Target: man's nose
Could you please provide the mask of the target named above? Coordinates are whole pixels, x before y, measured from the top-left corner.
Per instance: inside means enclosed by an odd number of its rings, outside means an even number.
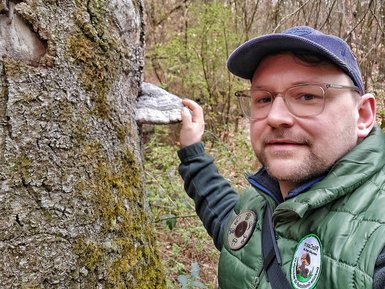
[[[267,117],[267,121],[270,126],[275,127],[285,126],[288,127],[292,126],[294,123],[294,116],[289,110],[285,102],[283,97],[281,95],[277,95],[273,101],[270,111]]]

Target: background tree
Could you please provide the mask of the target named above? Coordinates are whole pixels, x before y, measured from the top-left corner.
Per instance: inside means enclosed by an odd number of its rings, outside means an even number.
[[[374,91],[379,97],[384,93],[385,65],[383,60],[385,56],[385,3],[381,0],[333,0],[329,1],[317,0],[298,1],[290,0],[219,0],[213,1],[185,0],[181,6],[180,1],[170,0],[165,1],[145,0],[148,7],[146,15],[148,25],[146,57],[146,78],[159,83],[180,95],[186,96],[196,100],[202,104],[206,111],[208,130],[216,135],[223,135],[222,131],[232,123],[236,123],[239,115],[233,94],[237,89],[248,84],[229,74],[225,65],[230,52],[241,43],[255,36],[273,32],[280,32],[292,26],[307,25],[328,33],[338,35],[350,44],[358,58],[368,90]]]
[[[1,288],[163,288],[164,284],[143,186],[140,139],[134,116],[134,105],[142,78],[144,33],[143,22],[143,3],[139,0],[116,1],[112,0],[98,1],[94,0],[28,1],[0,1],[0,132],[0,277]]]

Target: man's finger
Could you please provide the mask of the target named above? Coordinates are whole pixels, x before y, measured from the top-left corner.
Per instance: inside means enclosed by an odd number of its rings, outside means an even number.
[[[182,102],[191,112],[192,116],[192,122],[200,122],[198,123],[204,122],[203,110],[202,109],[200,105],[194,101],[193,101],[189,99],[183,99]]]
[[[190,111],[187,107],[183,107],[181,110],[182,122],[182,124],[188,124],[192,122],[192,116]]]

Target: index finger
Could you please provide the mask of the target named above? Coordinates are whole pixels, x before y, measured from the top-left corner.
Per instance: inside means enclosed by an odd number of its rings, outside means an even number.
[[[203,122],[204,120],[203,114],[203,110],[201,106],[199,104],[192,100],[188,99],[183,99],[182,101],[183,105],[189,109],[190,109],[192,116],[192,121],[195,122]]]

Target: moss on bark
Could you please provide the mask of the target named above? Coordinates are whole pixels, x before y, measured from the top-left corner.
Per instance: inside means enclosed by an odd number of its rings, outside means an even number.
[[[84,152],[84,156],[97,159],[92,183],[83,182],[77,186],[81,193],[88,197],[95,205],[95,215],[100,225],[103,234],[109,236],[109,241],[102,244],[92,243],[86,238],[80,240],[74,246],[74,250],[79,254],[83,266],[87,269],[90,280],[96,280],[100,266],[107,272],[106,280],[107,288],[166,288],[158,255],[153,253],[156,249],[155,239],[151,222],[144,208],[143,183],[141,167],[133,153],[127,150],[111,162],[100,157],[104,154],[98,142],[91,142]]]

